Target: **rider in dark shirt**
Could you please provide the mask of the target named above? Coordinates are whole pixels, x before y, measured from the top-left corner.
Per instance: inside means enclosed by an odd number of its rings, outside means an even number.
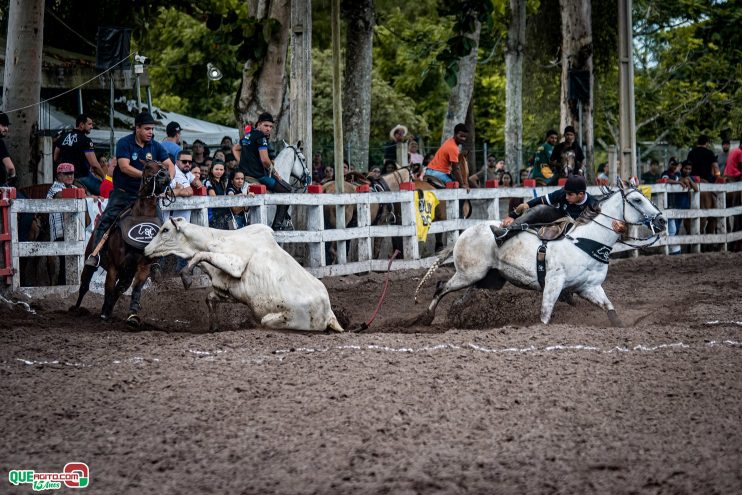
[[[261,114],[254,129],[243,137],[233,148],[233,153],[239,162],[238,169],[245,173],[246,177],[251,177],[263,184],[272,192],[283,193],[291,192],[291,188],[277,172],[273,169],[272,156],[268,141],[274,125],[272,114],[266,112]],[[288,205],[278,205],[272,226],[273,230],[293,230],[288,218]]]
[[[598,205],[597,199],[588,193],[585,177],[572,175],[567,180],[563,188],[543,196],[538,197],[517,206],[502,222],[503,228],[512,224],[518,225],[527,223],[534,224],[549,223],[566,216],[577,219],[587,207],[595,209]],[[622,222],[614,220],[612,224],[614,231],[621,233],[626,231],[626,225]],[[521,217],[530,208],[535,208],[528,216]],[[536,209],[542,205],[549,206]]]

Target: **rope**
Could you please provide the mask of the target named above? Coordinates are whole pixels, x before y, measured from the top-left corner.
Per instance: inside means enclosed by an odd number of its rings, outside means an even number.
[[[378,303],[376,308],[369,320],[361,325],[360,327],[354,330],[354,332],[360,332],[365,330],[369,328],[378,314],[381,307],[387,291],[389,283],[389,278],[391,266],[394,259],[401,253],[396,248],[394,252],[389,260],[384,286]]]

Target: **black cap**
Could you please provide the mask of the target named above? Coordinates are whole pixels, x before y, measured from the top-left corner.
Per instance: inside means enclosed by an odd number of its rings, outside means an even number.
[[[257,120],[257,123],[264,122],[269,122],[274,123],[274,121],[273,117],[270,113],[266,112],[260,114]]]
[[[168,123],[166,127],[166,132],[168,137],[173,137],[177,135],[182,130],[178,122],[173,121],[169,123]]]
[[[143,125],[154,124],[156,123],[154,119],[150,113],[146,112],[142,112],[135,117],[135,126],[139,126]]]
[[[8,117],[4,112],[0,112],[0,125],[7,126],[11,125]]]
[[[585,178],[581,176],[577,175],[573,175],[568,177],[566,182],[564,186],[564,190],[568,192],[576,193],[585,192],[587,187]]]

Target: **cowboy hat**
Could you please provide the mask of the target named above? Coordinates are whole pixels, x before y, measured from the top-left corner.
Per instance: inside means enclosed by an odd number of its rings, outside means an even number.
[[[391,139],[393,140],[395,139],[394,135],[396,131],[400,130],[403,132],[403,136],[405,136],[408,134],[408,130],[406,126],[399,124],[395,126],[395,127],[391,129],[390,134],[389,134]]]

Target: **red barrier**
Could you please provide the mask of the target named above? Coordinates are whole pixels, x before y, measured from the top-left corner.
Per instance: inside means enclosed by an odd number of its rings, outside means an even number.
[[[60,191],[60,197],[63,199],[84,199],[86,196],[84,189],[75,187],[76,188],[65,188]]]
[[[693,181],[696,183],[700,183],[701,181],[701,180],[700,176],[692,176]]]
[[[307,192],[311,194],[319,194],[323,193],[323,188],[321,184],[310,184],[307,188]]]
[[[657,180],[657,183],[661,184],[668,183],[669,181],[669,179],[667,178],[661,178]]]
[[[523,182],[523,187],[536,187],[536,180],[534,179],[524,179]]]
[[[5,281],[7,285],[11,285],[13,272],[12,267],[11,244],[11,237],[9,216],[10,204],[10,200],[16,198],[16,188],[0,188],[0,215],[2,222],[0,233],[0,248],[4,254],[3,262],[3,266],[0,266],[0,276],[5,277]]]
[[[716,177],[715,183],[726,183],[726,178],[722,177]]]
[[[359,193],[365,193],[370,192],[370,185],[368,184],[361,184],[356,187],[356,192]]]
[[[261,184],[250,184],[248,188],[249,192],[250,192],[257,195],[258,194],[266,194],[267,192],[267,188],[265,185]]]
[[[452,181],[447,183],[446,184],[446,189],[455,189],[459,188],[459,182],[457,181]]]
[[[400,183],[400,190],[403,191],[414,191],[415,189],[415,183],[413,182],[404,182]]]
[[[558,181],[558,186],[562,187],[566,184],[567,180],[567,178],[559,178]]]
[[[499,181],[495,179],[490,179],[492,180],[487,180],[485,183],[485,187],[488,188],[498,188],[499,186]]]
[[[208,194],[207,188],[204,186],[200,186],[202,187],[194,188],[194,195],[197,196],[207,196]]]

